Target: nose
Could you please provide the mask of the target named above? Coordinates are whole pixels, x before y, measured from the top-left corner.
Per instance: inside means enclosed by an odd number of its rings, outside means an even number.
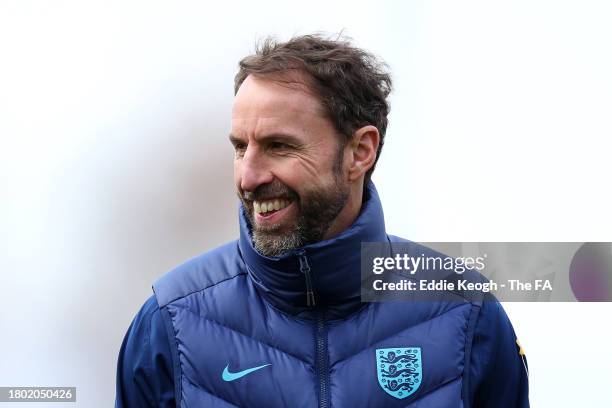
[[[258,152],[256,148],[252,148],[249,145],[244,155],[237,163],[236,171],[238,176],[241,190],[246,191],[254,191],[259,186],[272,182],[274,177],[269,165],[263,155]]]

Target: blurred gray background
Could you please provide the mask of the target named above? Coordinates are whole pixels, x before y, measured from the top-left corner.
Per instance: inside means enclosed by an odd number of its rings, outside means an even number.
[[[179,263],[237,236],[237,207],[232,178],[232,149],[227,141],[237,60],[252,51],[256,40],[271,34],[281,38],[319,31],[344,33],[388,62],[396,80],[388,138],[374,179],[381,193],[389,232],[417,241],[612,241],[612,200],[609,187],[612,92],[611,5],[604,1],[407,1],[315,1],[299,4],[280,2],[0,1],[0,386],[78,386],[78,407],[107,407],[113,405],[116,357],[129,323],[150,293],[153,280]],[[530,363],[532,404],[537,407],[612,406],[609,368],[612,362],[610,304],[505,304]],[[576,376],[567,380],[567,349],[578,350],[571,369]]]

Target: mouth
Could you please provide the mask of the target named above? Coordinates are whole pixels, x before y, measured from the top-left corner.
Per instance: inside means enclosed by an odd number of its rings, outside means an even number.
[[[274,198],[270,199],[253,201],[253,210],[255,219],[258,224],[265,225],[277,224],[282,221],[283,218],[288,218],[295,206],[295,201],[284,198]]]

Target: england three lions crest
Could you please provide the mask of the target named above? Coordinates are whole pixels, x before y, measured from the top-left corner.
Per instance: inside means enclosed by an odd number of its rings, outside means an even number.
[[[406,347],[404,348],[392,348],[376,349],[377,375],[379,384],[385,392],[396,398],[401,399],[408,397],[418,389],[422,380],[422,372],[421,347]]]

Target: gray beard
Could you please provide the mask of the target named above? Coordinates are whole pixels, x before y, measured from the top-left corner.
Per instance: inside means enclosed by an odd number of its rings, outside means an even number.
[[[312,191],[305,194],[298,203],[300,205],[299,214],[295,224],[291,230],[284,232],[277,231],[281,226],[259,227],[254,223],[251,207],[245,211],[252,225],[252,242],[257,251],[262,255],[271,257],[281,255],[286,252],[316,242],[321,241],[335,219],[347,203],[349,192],[348,187],[337,180],[331,187],[324,190]]]
[[[294,230],[284,233],[278,234],[254,230],[253,232],[252,241],[253,245],[260,254],[270,257],[278,256],[290,250],[303,246],[306,240],[304,232],[300,226],[301,225],[296,225]]]

